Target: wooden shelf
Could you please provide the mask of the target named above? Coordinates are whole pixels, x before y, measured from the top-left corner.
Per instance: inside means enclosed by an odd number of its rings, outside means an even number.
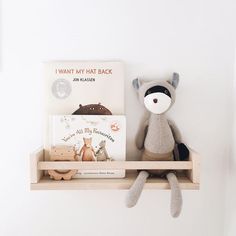
[[[55,181],[51,180],[49,176],[45,176],[37,183],[31,183],[31,190],[92,190],[119,189],[129,189],[135,179],[137,175],[136,173],[127,173],[126,177],[122,179],[73,179],[69,181]],[[156,178],[150,178],[145,185],[145,189],[170,189],[169,185],[166,179]],[[199,184],[193,183],[188,177],[184,176],[178,177],[181,189],[194,190],[199,189]]]
[[[148,162],[135,161],[95,162],[66,162],[44,161],[44,149],[40,149],[31,154],[31,190],[81,190],[112,189],[129,189],[138,174],[136,170],[145,169],[167,169],[184,170],[179,173],[178,178],[181,189],[191,190],[195,190],[199,189],[200,183],[200,166],[199,157],[197,153],[191,150],[190,155],[190,160],[182,162],[168,162],[164,161],[162,162],[158,161]],[[67,181],[63,180],[59,181],[52,180],[48,175],[44,176],[45,170],[56,169],[60,170],[71,169],[91,170],[102,169],[126,169],[126,178],[100,179],[102,178],[90,179],[84,179],[80,178]],[[166,179],[160,178],[149,178],[145,185],[145,189],[169,189],[170,187]]]
[[[159,162],[155,161],[125,161],[103,162],[89,162],[67,161],[62,161],[58,162],[54,161],[42,161],[38,162],[38,169],[41,170],[45,170],[58,169],[56,170],[71,169],[90,170],[105,169],[109,170],[116,169],[127,169],[131,170],[150,169],[175,169],[173,170],[180,169],[186,170],[188,169],[192,169],[192,162],[188,161],[177,162],[163,161]]]

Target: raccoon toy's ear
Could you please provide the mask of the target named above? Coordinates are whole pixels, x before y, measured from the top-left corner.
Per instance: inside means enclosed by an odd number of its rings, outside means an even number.
[[[172,80],[171,81],[167,81],[176,89],[179,83],[179,74],[177,73],[173,73]]]
[[[133,80],[132,83],[133,86],[136,91],[138,91],[141,85],[141,83],[140,79],[137,78]]]

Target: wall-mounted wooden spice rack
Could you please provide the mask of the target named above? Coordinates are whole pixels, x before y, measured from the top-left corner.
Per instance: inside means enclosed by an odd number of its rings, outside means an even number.
[[[200,164],[199,155],[191,149],[189,161],[150,161],[152,162],[144,161],[125,161],[103,162],[90,162],[68,161],[45,161],[43,148],[40,148],[31,154],[30,160],[31,170],[31,190],[68,190],[91,189],[129,189],[137,175],[137,170],[147,169],[184,170],[179,172],[178,177],[181,189],[194,190],[199,189],[200,183]],[[99,170],[126,169],[126,177],[119,179],[116,178],[112,179],[105,178],[83,179],[79,178],[66,181],[64,180],[56,181],[50,178],[46,173],[47,170],[54,170],[52,169],[59,170],[78,169],[83,170]],[[146,189],[168,189],[170,188],[167,180],[160,178],[149,178],[145,186]]]

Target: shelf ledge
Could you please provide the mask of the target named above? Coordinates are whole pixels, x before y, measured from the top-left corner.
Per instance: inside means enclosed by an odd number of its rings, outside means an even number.
[[[136,178],[138,172],[134,170],[146,169],[177,170],[178,178],[181,189],[194,190],[199,189],[200,183],[200,159],[198,153],[190,149],[190,154],[189,161],[125,161],[103,162],[91,162],[67,161],[69,162],[61,161],[45,161],[45,150],[41,148],[31,154],[30,158],[31,174],[31,180],[30,182],[31,190],[61,190],[100,189],[129,189]],[[103,170],[122,169],[126,170],[126,178],[90,178],[84,179],[82,178],[74,179],[67,181],[63,180],[57,181],[52,179],[47,175],[45,174],[47,170],[68,170],[68,169],[91,170],[101,169]],[[146,189],[169,189],[170,187],[168,181],[162,178],[149,178],[144,187]]]
[[[41,170],[51,170],[55,169],[60,170],[70,169],[89,170],[105,169],[109,170],[116,169],[136,170],[145,169],[173,169],[178,170],[176,169],[188,170],[192,169],[193,165],[192,166],[192,161],[137,161],[124,161],[94,162],[90,162],[68,161],[41,161],[39,162],[38,163],[38,169]]]
[[[117,189],[122,190],[129,189],[136,178],[137,173],[130,173],[128,172],[125,178],[121,179],[73,179],[69,181],[56,181],[52,180],[49,176],[45,176],[37,183],[31,185],[31,190],[113,190]],[[170,189],[169,183],[166,179],[160,178],[149,178],[145,184],[144,189],[161,189],[166,190]],[[186,190],[199,190],[199,184],[193,183],[188,177],[184,176],[180,176],[178,177],[180,188]]]

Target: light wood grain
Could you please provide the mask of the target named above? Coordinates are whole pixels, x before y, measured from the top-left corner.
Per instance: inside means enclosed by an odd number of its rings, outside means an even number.
[[[76,153],[75,152],[74,147],[70,146],[59,145],[59,146],[52,147],[50,151],[50,160],[53,161],[75,161],[75,157]]]
[[[187,175],[192,182],[198,184],[200,183],[200,157],[198,153],[192,150],[190,151],[190,155],[189,159],[192,163],[193,165],[192,169],[191,169],[187,171]]]
[[[42,148],[31,154],[31,190],[66,190],[89,189],[129,189],[138,174],[135,170],[144,169],[167,169],[186,170],[187,177],[182,175],[178,176],[179,182],[182,189],[192,190],[199,189],[200,183],[200,159],[198,154],[192,150],[190,150],[190,161],[180,162],[155,162],[129,161],[99,162],[59,161],[60,162],[52,161],[44,161],[44,157],[45,153]],[[129,170],[127,173],[126,178],[120,179],[73,179],[69,181],[54,181],[48,176],[43,176],[43,170],[54,170],[52,169],[61,170],[72,169],[76,170],[78,169],[83,170],[106,169],[124,169]],[[158,178],[150,178],[145,185],[145,189],[169,189],[169,185],[166,179]]]
[[[46,161],[48,162],[39,162],[38,165],[38,169],[41,170],[45,170],[58,169],[56,170],[70,169],[89,170],[106,169],[110,170],[115,169],[131,169],[135,170],[144,169],[180,169],[184,170],[188,169],[192,169],[193,165],[191,161],[137,161],[124,161],[102,162],[81,162],[77,161],[75,162],[69,161],[71,162],[66,162],[62,161],[58,162]]]
[[[50,155],[50,161],[75,161],[75,155],[67,156],[59,155],[61,156],[57,155]]]
[[[65,172],[62,172],[62,173],[56,170],[48,170],[48,172],[51,178],[53,178],[55,180],[71,180],[73,176],[77,173],[77,170],[69,170]]]
[[[43,170],[38,169],[38,162],[44,160],[44,151],[42,147],[38,149],[30,154],[30,179],[31,183],[36,183],[40,180],[43,175]]]
[[[137,176],[137,172],[133,173],[128,173],[125,179],[73,179],[69,181],[53,181],[48,177],[44,177],[40,180],[38,184],[31,184],[31,190],[91,190],[95,190],[118,189],[129,189]],[[166,179],[158,178],[150,178],[147,182],[144,187],[146,189],[170,189],[169,184]],[[178,177],[181,189],[192,190],[196,190],[199,188],[199,184],[195,184],[191,182],[188,178],[184,176]]]

